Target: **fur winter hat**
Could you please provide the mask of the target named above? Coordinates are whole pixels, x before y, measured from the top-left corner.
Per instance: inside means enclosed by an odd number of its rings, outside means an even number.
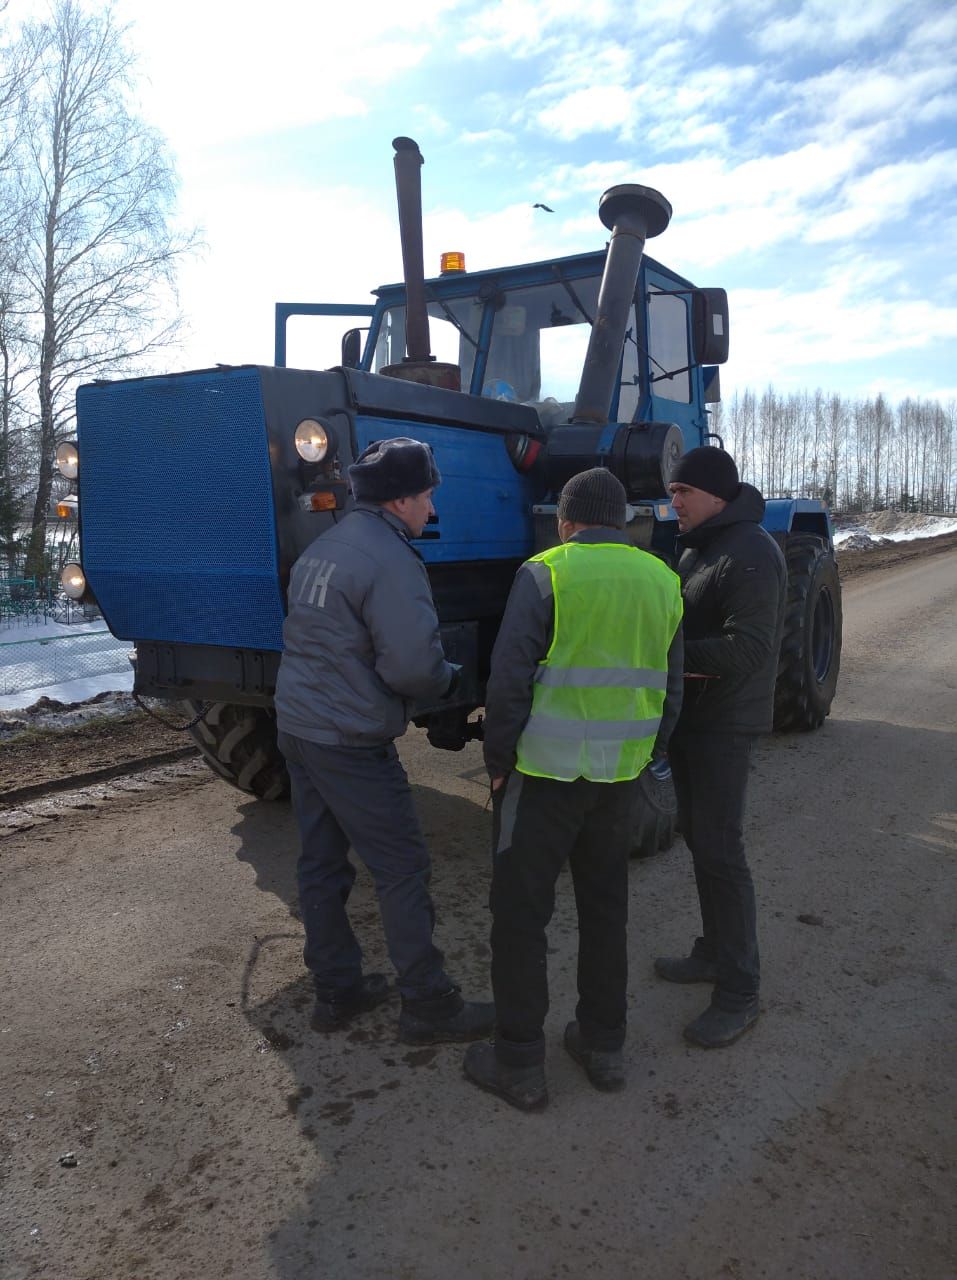
[[[680,456],[671,469],[670,484],[682,484],[705,491],[725,501],[731,501],[738,496],[740,489],[739,475],[734,461],[730,454],[713,446],[699,446]]]
[[[564,486],[559,497],[557,512],[558,519],[588,525],[604,526],[621,529],[625,527],[627,516],[626,507],[627,503],[626,492],[620,481],[608,469],[599,467],[581,472],[570,478]]]
[[[398,437],[376,442],[368,446],[347,470],[355,500],[362,502],[384,503],[396,499],[416,495],[440,485],[441,477],[430,446],[410,438]]]

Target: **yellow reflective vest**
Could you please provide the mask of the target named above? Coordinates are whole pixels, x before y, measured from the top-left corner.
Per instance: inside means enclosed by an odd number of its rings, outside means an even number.
[[[616,543],[583,543],[572,541],[532,557],[550,569],[554,603],[553,640],[536,673],[531,712],[518,741],[516,767],[521,773],[567,781],[583,778],[597,782],[618,782],[636,778],[650,759],[661,718],[667,685],[668,653],[683,614],[679,578],[657,558],[632,546]]]

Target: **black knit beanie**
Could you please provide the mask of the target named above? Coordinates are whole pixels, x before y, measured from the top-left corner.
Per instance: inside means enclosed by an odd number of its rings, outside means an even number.
[[[410,438],[398,437],[376,442],[368,446],[347,470],[355,500],[362,502],[384,503],[395,499],[417,495],[441,484],[441,477],[430,446]]]
[[[721,449],[711,446],[699,446],[680,456],[671,469],[670,484],[682,484],[705,491],[725,501],[731,501],[738,496],[740,488],[739,476],[736,465],[731,455]]]
[[[570,478],[563,487],[558,501],[557,516],[559,520],[590,525],[624,528],[627,516],[626,509],[627,501],[626,492],[620,481],[607,469],[599,467],[584,471]]]

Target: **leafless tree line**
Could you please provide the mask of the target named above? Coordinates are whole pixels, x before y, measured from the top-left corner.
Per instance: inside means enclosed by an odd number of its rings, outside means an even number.
[[[192,236],[173,227],[174,175],[163,140],[139,119],[131,103],[136,64],[110,7],[85,8],[76,0],[54,0],[48,16],[11,30],[0,2],[0,576],[43,576],[48,572],[47,529],[56,482],[55,449],[73,430],[75,388],[80,381],[135,372],[147,355],[172,341],[176,333],[174,271],[179,258],[192,246]]]
[[[957,403],[907,398],[892,406],[883,395],[857,401],[819,390],[780,394],[771,385],[761,394],[748,390],[736,394],[713,414],[712,427],[735,458],[743,477],[756,485],[767,496],[810,496],[824,499],[836,510],[853,511],[891,509],[914,512],[943,513],[957,511]]]

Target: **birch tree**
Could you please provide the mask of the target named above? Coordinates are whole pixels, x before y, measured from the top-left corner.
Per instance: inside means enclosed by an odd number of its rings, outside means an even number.
[[[23,29],[24,56],[36,64],[36,79],[24,106],[21,176],[23,207],[28,211],[21,276],[37,317],[34,335],[38,411],[36,487],[26,571],[39,575],[45,573],[45,542],[57,444],[70,433],[76,383],[101,375],[117,376],[134,370],[142,359],[174,339],[177,324],[171,321],[175,265],[192,242],[172,227],[174,176],[162,139],[139,119],[129,104],[135,62],[111,8],[87,11],[75,0],[57,0],[48,21],[30,23]]]

